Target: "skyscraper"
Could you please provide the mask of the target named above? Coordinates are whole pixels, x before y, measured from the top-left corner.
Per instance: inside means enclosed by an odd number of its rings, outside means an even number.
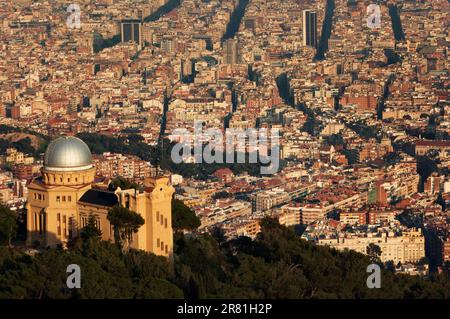
[[[138,44],[138,45],[142,45],[142,24],[140,20],[122,20],[121,23],[121,42],[127,42],[132,41]]]
[[[317,15],[316,11],[308,10],[304,10],[303,13],[303,42],[304,46],[308,46],[316,48],[317,46]]]
[[[224,63],[227,64],[233,65],[234,64],[238,64],[239,62],[238,41],[237,39],[229,39],[224,42]]]

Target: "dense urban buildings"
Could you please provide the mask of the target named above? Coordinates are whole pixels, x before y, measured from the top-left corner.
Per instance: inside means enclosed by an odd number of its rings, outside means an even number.
[[[311,245],[371,255],[371,249],[379,253],[369,258],[393,267],[393,273],[426,276],[447,272],[450,264],[450,201],[449,2],[445,0],[402,1],[298,0],[121,0],[79,1],[80,17],[67,12],[67,1],[55,0],[38,1],[25,0],[0,2],[0,202],[17,215],[23,236],[17,239],[17,246],[38,249],[68,245],[87,225],[92,214],[104,240],[114,242],[114,232],[107,215],[114,206],[122,206],[141,215],[146,222],[131,236],[133,248],[172,258],[174,251],[174,230],[196,240],[204,234],[222,235],[224,241],[244,236],[256,241],[263,228],[262,221],[273,220],[295,232],[295,238]],[[182,202],[200,220],[197,224],[174,229],[180,218],[172,221],[175,200]],[[274,168],[274,159],[279,159],[277,170],[265,175],[263,168]],[[378,16],[369,18],[368,5],[375,5]],[[220,153],[220,147],[231,146],[234,152]],[[79,28],[67,22],[79,18]],[[203,132],[197,135],[196,122]]]

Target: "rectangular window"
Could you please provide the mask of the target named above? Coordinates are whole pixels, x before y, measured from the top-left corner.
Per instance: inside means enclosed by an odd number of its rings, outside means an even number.
[[[159,222],[159,211],[157,211],[156,216],[156,221]]]
[[[161,241],[161,249],[163,252],[164,248],[164,243],[165,242]]]
[[[165,228],[167,228],[167,218],[165,218],[164,225],[165,223]]]
[[[71,196],[68,196],[68,201],[71,202]]]
[[[65,202],[66,202],[66,196],[62,196],[62,201]]]
[[[165,245],[165,253],[168,253],[168,245]]]
[[[160,239],[158,237],[157,241],[157,245],[159,248],[160,244]]]
[[[57,215],[57,235],[60,236],[61,236],[61,215],[59,212]]]
[[[42,234],[43,226],[43,215],[41,214],[39,214],[39,234]]]
[[[130,207],[130,195],[128,194],[127,193],[125,197],[126,203],[125,201],[125,206],[128,210]]]
[[[61,201],[60,196],[56,196],[56,201],[59,202]]]
[[[72,238],[73,234],[72,226],[70,225],[73,225],[73,217],[69,217],[68,220],[68,230],[66,227],[65,231],[66,237],[71,238]]]

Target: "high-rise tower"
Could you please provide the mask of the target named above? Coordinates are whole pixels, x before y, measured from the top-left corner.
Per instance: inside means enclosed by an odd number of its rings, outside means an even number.
[[[142,45],[142,22],[139,20],[122,20],[120,25],[121,35],[121,42],[127,42],[132,41],[139,45]]]
[[[239,57],[238,40],[236,39],[229,39],[224,42],[223,47],[224,45],[224,63],[227,64],[233,65],[234,64],[238,64],[239,62]]]
[[[308,46],[316,48],[317,46],[317,15],[316,11],[308,10],[304,10],[303,13],[303,42],[304,46]]]

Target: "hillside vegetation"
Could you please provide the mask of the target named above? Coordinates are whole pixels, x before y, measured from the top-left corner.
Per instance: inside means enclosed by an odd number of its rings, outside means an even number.
[[[318,247],[297,237],[294,231],[266,218],[262,223],[262,233],[254,240],[244,237],[226,242],[218,229],[214,236],[206,235],[185,236],[178,233],[175,237],[175,252],[173,262],[146,252],[133,250],[123,254],[115,245],[93,238],[77,241],[69,250],[48,250],[34,257],[3,247],[0,252],[0,298],[450,298],[450,282],[447,273],[426,280],[415,276],[397,275],[383,269],[380,289],[368,289],[366,285],[366,268],[371,262],[368,257],[352,251],[339,252],[325,247]],[[66,267],[70,264],[78,264],[81,268],[81,289],[66,289]]]

